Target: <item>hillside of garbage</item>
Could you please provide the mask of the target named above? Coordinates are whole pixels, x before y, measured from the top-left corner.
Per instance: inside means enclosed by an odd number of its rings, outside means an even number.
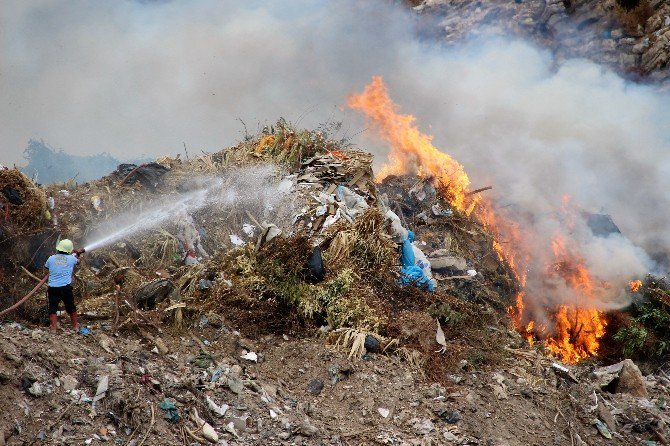
[[[329,136],[328,129],[300,130],[282,120],[231,148],[194,157],[167,157],[139,165],[123,165],[95,182],[37,185],[16,169],[0,169],[2,208],[0,228],[0,311],[11,308],[37,287],[37,294],[16,308],[0,313],[0,379],[7,408],[0,417],[0,444],[276,444],[394,444],[529,445],[668,444],[666,404],[670,379],[660,360],[666,353],[668,286],[656,277],[641,285],[647,298],[629,311],[612,315],[611,352],[573,365],[551,357],[540,342],[532,346],[515,330],[509,314],[520,286],[516,274],[494,248],[495,234],[477,219],[453,205],[432,177],[418,173],[389,175],[377,181],[369,153]],[[57,241],[66,237],[85,250],[73,284],[80,314],[90,334],[74,333],[63,319],[59,334],[48,333],[44,290],[38,286]]]

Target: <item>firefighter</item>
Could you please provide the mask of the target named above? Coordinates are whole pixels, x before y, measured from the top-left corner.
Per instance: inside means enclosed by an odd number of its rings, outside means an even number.
[[[73,329],[78,332],[80,327],[78,320],[72,287],[72,278],[74,269],[79,261],[79,257],[84,251],[74,251],[72,240],[66,239],[59,241],[56,247],[57,253],[49,257],[45,264],[49,272],[48,285],[48,309],[50,324],[50,332],[55,333],[58,328],[58,320],[57,313],[60,302],[63,301],[66,310],[70,317]]]

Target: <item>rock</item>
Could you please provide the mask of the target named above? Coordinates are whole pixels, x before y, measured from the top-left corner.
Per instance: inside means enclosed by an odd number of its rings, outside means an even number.
[[[431,264],[431,269],[434,271],[449,269],[454,269],[459,271],[463,271],[467,270],[467,261],[462,257],[450,255],[449,251],[445,249],[440,249],[433,252],[428,258]]]
[[[627,54],[623,53],[625,54],[620,54],[619,59],[620,66],[623,68],[631,68],[635,67],[639,64],[640,58],[641,57],[635,54]]]
[[[639,369],[632,360],[626,358],[623,363],[615,389],[615,393],[626,393],[640,397],[647,397],[647,392],[645,383],[642,375]]]
[[[384,408],[381,407],[377,409],[378,413],[384,418],[388,418],[390,411],[391,410]]]
[[[436,415],[446,422],[450,424],[454,424],[462,419],[461,414],[457,410],[439,409],[435,411]]]
[[[320,380],[316,379],[312,379],[308,384],[307,389],[308,392],[314,395],[319,395],[324,387],[324,383]]]
[[[18,350],[15,345],[9,342],[3,342],[0,344],[3,356],[9,360],[15,363],[21,363],[21,357]]]
[[[161,354],[167,354],[169,353],[169,349],[163,340],[159,337],[156,337],[152,339],[156,346],[156,347]]]
[[[61,379],[63,387],[63,389],[67,392],[74,390],[78,386],[78,382],[77,379],[70,375],[64,375]]]
[[[288,432],[285,431],[278,434],[278,438],[281,440],[288,440],[291,436],[292,434],[289,432]]]
[[[454,442],[458,441],[458,438],[452,433],[446,430],[443,432],[443,436],[447,441]]]
[[[578,433],[575,433],[575,446],[588,446],[581,438]]]
[[[5,384],[11,380],[15,377],[15,371],[11,369],[7,368],[2,364],[0,364],[0,384]]]
[[[250,424],[253,424],[248,416],[243,417],[232,417],[227,420],[230,425],[231,422],[236,432],[241,433],[247,430],[250,426]]]
[[[416,419],[411,420],[413,427],[417,435],[427,435],[436,429],[435,428],[431,420],[427,419],[418,419],[414,418]]]
[[[599,418],[603,420],[603,421],[609,429],[610,431],[615,432],[616,430],[616,421],[614,417],[607,407],[602,402],[598,402],[598,409],[597,407]]]
[[[244,385],[243,381],[239,378],[235,376],[229,376],[228,379],[227,384],[230,390],[235,393],[237,394],[241,394],[242,393],[244,389]]]
[[[302,435],[310,437],[313,436],[318,433],[318,428],[317,428],[310,423],[309,419],[305,418],[297,427],[296,429],[296,433],[298,433]]]
[[[643,54],[648,46],[648,42],[642,42],[635,44],[632,49],[632,53],[639,55]]]
[[[364,346],[367,352],[374,353],[375,353],[379,352],[380,348],[380,344],[378,339],[371,335],[367,335],[365,339]]]

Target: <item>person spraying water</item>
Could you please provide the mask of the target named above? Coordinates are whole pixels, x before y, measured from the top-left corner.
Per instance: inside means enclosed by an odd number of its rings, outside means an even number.
[[[50,331],[55,334],[58,329],[58,318],[57,313],[60,302],[62,301],[66,310],[70,317],[73,329],[78,332],[80,328],[76,306],[74,300],[74,296],[72,286],[72,278],[75,266],[78,264],[80,255],[84,253],[85,249],[74,251],[74,246],[72,241],[68,239],[64,239],[59,241],[56,247],[57,253],[49,257],[46,262],[44,267],[48,269],[48,288],[47,292],[48,300],[48,311],[50,323]]]

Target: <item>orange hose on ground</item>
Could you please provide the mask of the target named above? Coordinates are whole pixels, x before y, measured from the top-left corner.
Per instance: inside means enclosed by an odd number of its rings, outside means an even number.
[[[1,316],[14,310],[19,307],[40,289],[45,283],[50,275],[47,274],[31,291],[20,300],[16,303],[10,307],[0,312],[0,316]]]

